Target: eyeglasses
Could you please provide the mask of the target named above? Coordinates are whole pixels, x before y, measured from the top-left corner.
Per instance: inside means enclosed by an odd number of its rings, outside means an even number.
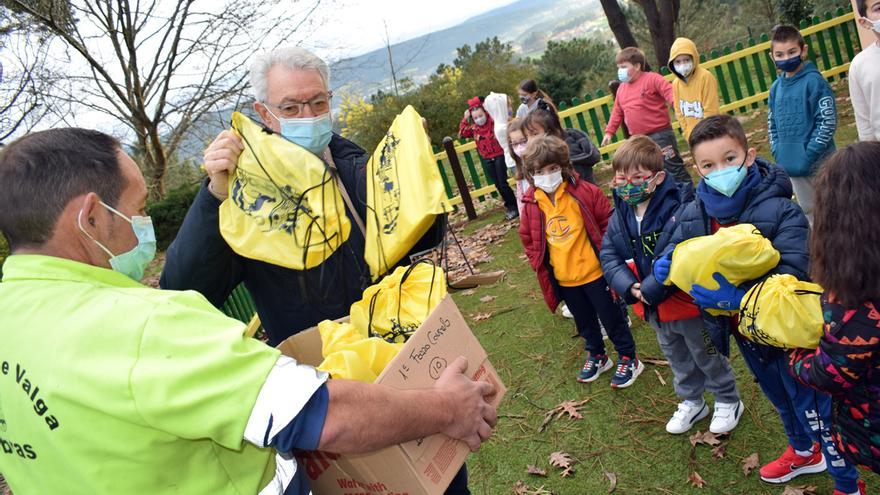
[[[628,183],[629,184],[637,187],[641,185],[646,182],[648,182],[654,178],[656,174],[653,174],[649,176],[644,176],[638,175],[628,178],[624,176],[615,176],[612,180],[612,187],[620,187]]]
[[[297,101],[295,100],[286,100],[279,105],[267,104],[278,109],[282,118],[298,118],[303,112],[307,104],[314,115],[321,115],[330,111],[330,101],[332,97],[332,91],[325,94],[320,94],[308,100]]]

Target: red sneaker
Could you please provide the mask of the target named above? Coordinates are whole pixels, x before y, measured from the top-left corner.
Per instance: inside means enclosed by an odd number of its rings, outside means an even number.
[[[760,470],[760,476],[763,481],[770,483],[778,484],[785,483],[798,476],[803,474],[818,473],[826,470],[826,463],[822,454],[819,450],[818,445],[815,443],[812,449],[813,455],[809,457],[802,457],[798,455],[790,445],[782,455],[777,459],[763,466]]]
[[[866,495],[866,486],[864,481],[860,479],[857,483],[858,489],[858,493],[861,495]],[[833,495],[851,495],[839,490],[835,490]]]

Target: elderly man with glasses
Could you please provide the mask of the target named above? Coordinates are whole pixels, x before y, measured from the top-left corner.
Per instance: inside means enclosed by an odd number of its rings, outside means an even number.
[[[319,266],[304,270],[296,270],[245,257],[234,252],[221,235],[219,225],[219,207],[228,195],[228,185],[244,147],[241,139],[230,130],[223,130],[204,152],[204,167],[208,174],[175,240],[166,252],[166,262],[160,282],[163,289],[197,290],[218,308],[240,283],[244,283],[253,296],[261,322],[268,335],[270,345],[277,345],[291,335],[315,325],[322,320],[339,318],[348,314],[351,304],[360,299],[364,288],[370,284],[370,275],[364,258],[365,242],[360,228],[352,228],[348,239]],[[366,164],[370,155],[357,145],[332,132],[328,65],[312,53],[299,47],[282,47],[254,57],[250,69],[250,78],[255,98],[253,107],[265,127],[298,145],[320,158],[338,174],[339,182],[349,198],[345,210],[352,224],[358,224],[366,215]],[[446,492],[452,494],[468,494],[466,469],[462,468]],[[412,250],[419,251],[437,245],[437,231],[432,228]]]

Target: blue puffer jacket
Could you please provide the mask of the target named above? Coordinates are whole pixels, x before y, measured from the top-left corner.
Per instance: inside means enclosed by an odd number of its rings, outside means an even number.
[[[649,319],[649,315],[656,311],[656,307],[677,289],[668,287],[656,281],[652,274],[652,267],[656,254],[664,251],[677,220],[687,204],[694,199],[693,188],[677,183],[671,175],[667,174],[663,182],[658,185],[649,204],[642,221],[640,235],[633,208],[614,193],[615,211],[609,222],[600,253],[600,259],[605,277],[609,285],[613,289],[630,305],[637,302],[630,292],[632,285],[640,281],[627,264],[627,260],[633,260],[641,282],[641,290],[643,297],[651,304],[645,307],[645,320]]]
[[[801,280],[809,280],[808,223],[802,209],[791,200],[792,186],[787,173],[781,168],[758,157],[755,163],[761,176],[761,181],[752,190],[734,223],[752,223],[782,255],[778,265],[766,275],[779,274],[790,274]],[[688,205],[683,211],[675,229],[661,256],[672,251],[677,244],[691,238],[712,234],[712,221],[702,201],[699,197]],[[729,355],[729,336],[731,329],[730,317],[712,316],[703,311],[703,317],[713,342],[725,355]],[[747,341],[746,345],[762,347],[760,355],[767,356],[774,349]],[[760,280],[744,283],[740,288],[747,290]]]
[[[792,77],[781,76],[775,80],[770,90],[768,122],[771,151],[777,163],[793,177],[811,176],[827,155],[836,150],[833,138],[837,123],[837,114],[834,95],[830,86],[812,62],[807,61],[799,72]]]

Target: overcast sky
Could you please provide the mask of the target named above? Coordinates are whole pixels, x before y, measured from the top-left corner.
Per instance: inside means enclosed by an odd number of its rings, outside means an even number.
[[[345,58],[358,55],[384,46],[385,33],[383,23],[387,23],[388,31],[392,44],[455,25],[471,17],[514,2],[514,0],[445,0],[441,2],[434,0],[381,0],[377,1],[355,0],[337,0],[331,7],[334,19],[315,31],[315,49],[325,57],[334,59]]]

